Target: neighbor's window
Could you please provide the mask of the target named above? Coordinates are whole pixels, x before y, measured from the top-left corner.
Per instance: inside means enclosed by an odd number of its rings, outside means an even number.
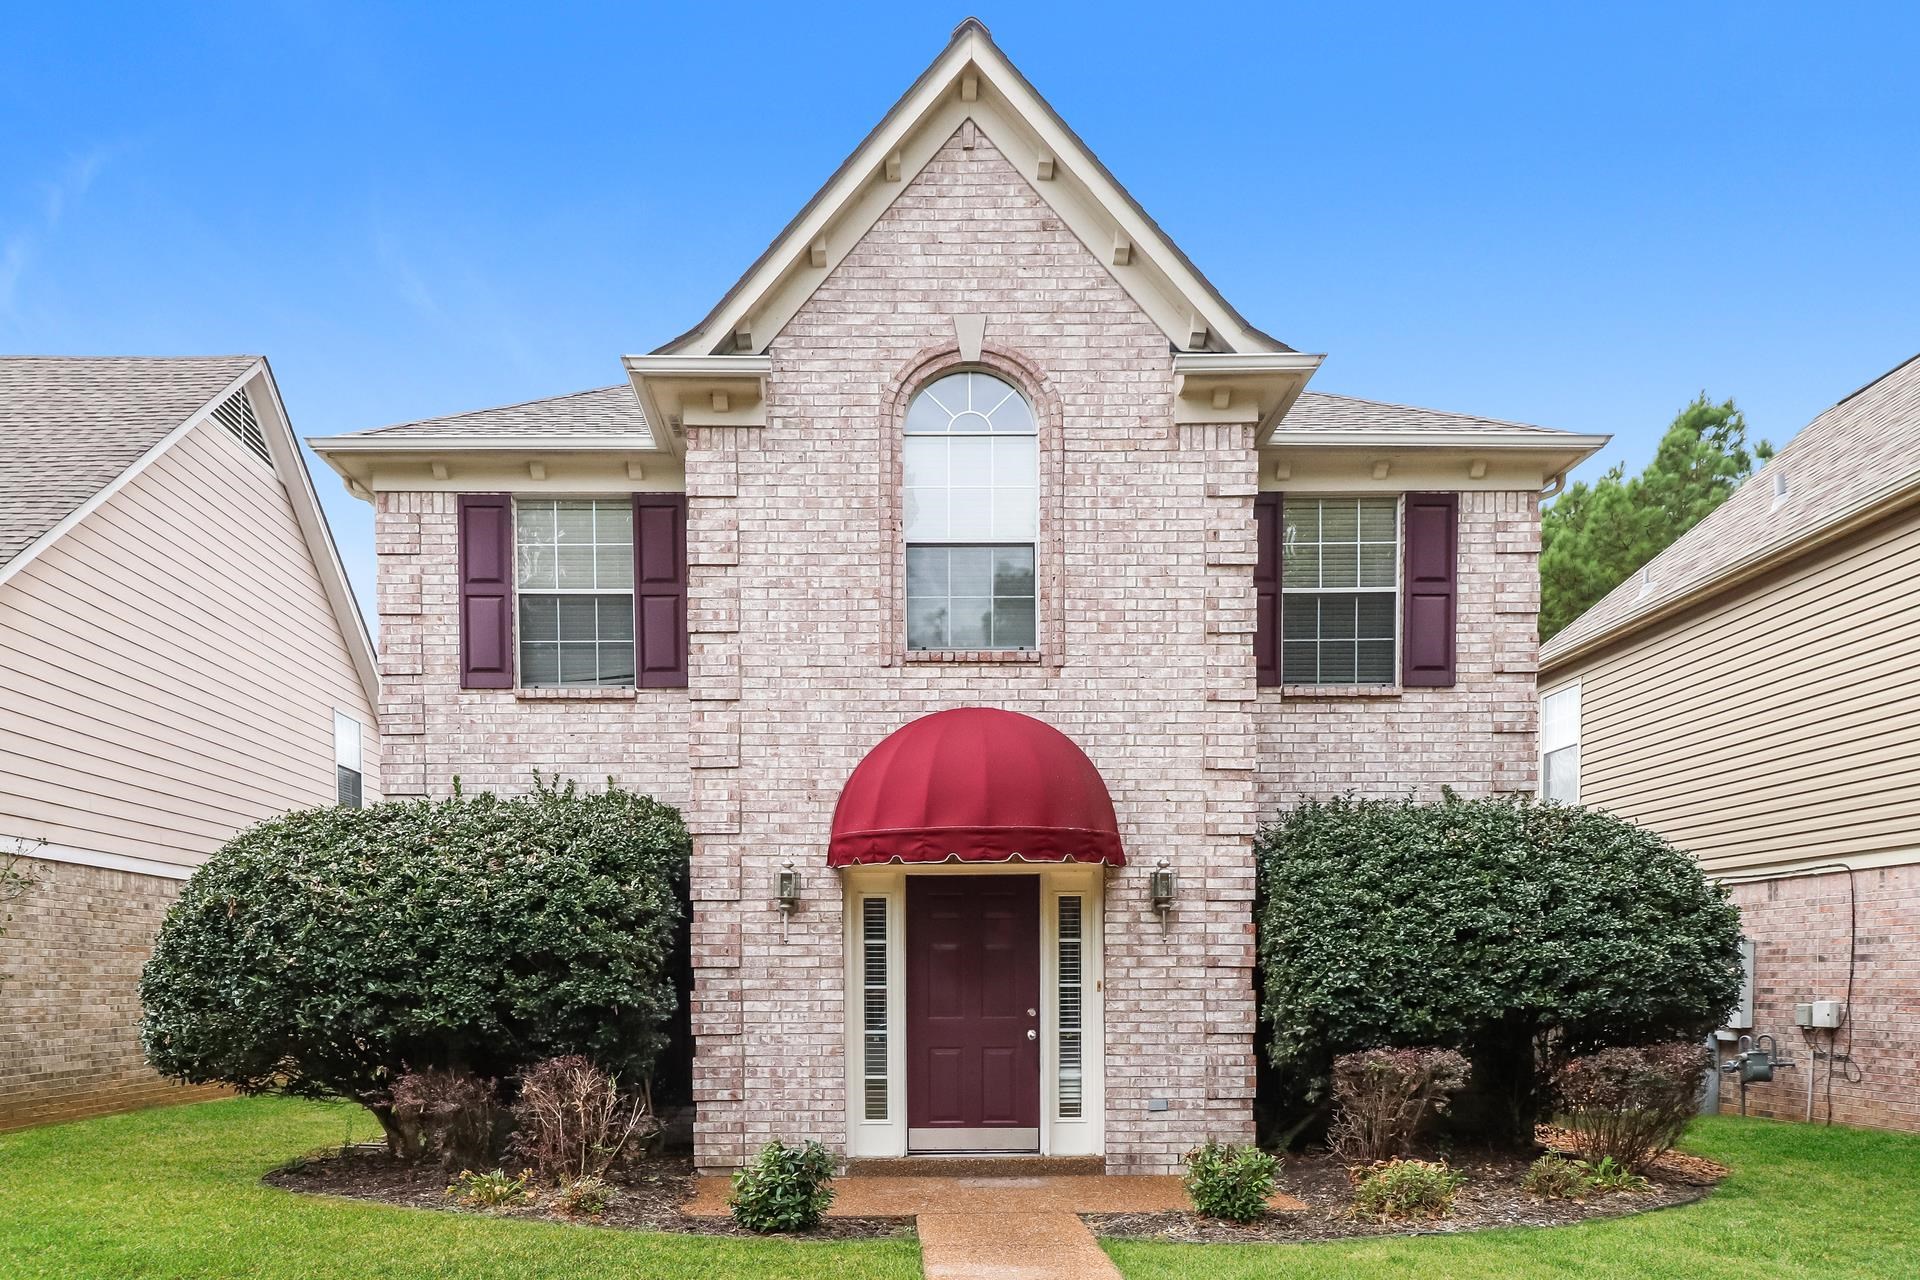
[[[359,808],[363,806],[363,749],[361,724],[349,715],[336,710],[334,717],[334,736],[336,760],[336,786],[337,804],[342,807]]]
[[[1570,804],[1580,803],[1580,730],[1581,712],[1580,687],[1577,683],[1548,694],[1541,699],[1539,732],[1541,757],[1540,778],[1540,793],[1543,799]]]
[[[1399,505],[1397,497],[1297,497],[1289,493],[1284,504],[1282,587],[1282,679],[1284,684],[1389,685],[1396,680],[1399,583]]]
[[[518,604],[519,683],[524,686],[630,686],[635,683],[633,502],[623,499],[516,499],[514,504],[516,580]]]
[[[1038,525],[1036,424],[1031,407],[1016,388],[994,375],[972,371],[945,375],[921,391],[908,408],[904,454],[908,645],[910,649],[1027,650],[1036,648],[1035,547]]]

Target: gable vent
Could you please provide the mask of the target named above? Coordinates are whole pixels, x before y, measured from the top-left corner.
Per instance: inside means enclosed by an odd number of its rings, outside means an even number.
[[[263,432],[246,392],[243,388],[214,409],[215,416],[232,435],[262,460],[271,464],[271,458]]]

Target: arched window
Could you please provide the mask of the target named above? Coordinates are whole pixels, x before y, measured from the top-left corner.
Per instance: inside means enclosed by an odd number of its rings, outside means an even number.
[[[1038,534],[1037,439],[1034,410],[1017,388],[990,373],[970,371],[947,374],[922,389],[908,407],[904,453],[907,631],[909,649],[1028,650],[1036,648],[1035,547]]]

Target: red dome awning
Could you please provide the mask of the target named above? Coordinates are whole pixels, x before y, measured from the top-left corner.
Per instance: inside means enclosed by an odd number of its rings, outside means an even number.
[[[828,865],[835,867],[884,863],[991,862],[1074,862],[1125,865],[1112,801],[1097,768],[1071,739],[1036,718],[991,708],[959,708],[917,718],[883,740],[858,764],[841,793],[832,824]]]

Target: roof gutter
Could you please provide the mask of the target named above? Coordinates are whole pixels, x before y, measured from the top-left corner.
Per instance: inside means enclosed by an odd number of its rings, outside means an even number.
[[[1554,652],[1551,643],[1541,652],[1539,673],[1542,678],[1598,650],[1640,632],[1661,621],[1752,580],[1787,561],[1840,540],[1896,512],[1920,502],[1920,470],[1882,487],[1823,526],[1759,547],[1692,588]]]

